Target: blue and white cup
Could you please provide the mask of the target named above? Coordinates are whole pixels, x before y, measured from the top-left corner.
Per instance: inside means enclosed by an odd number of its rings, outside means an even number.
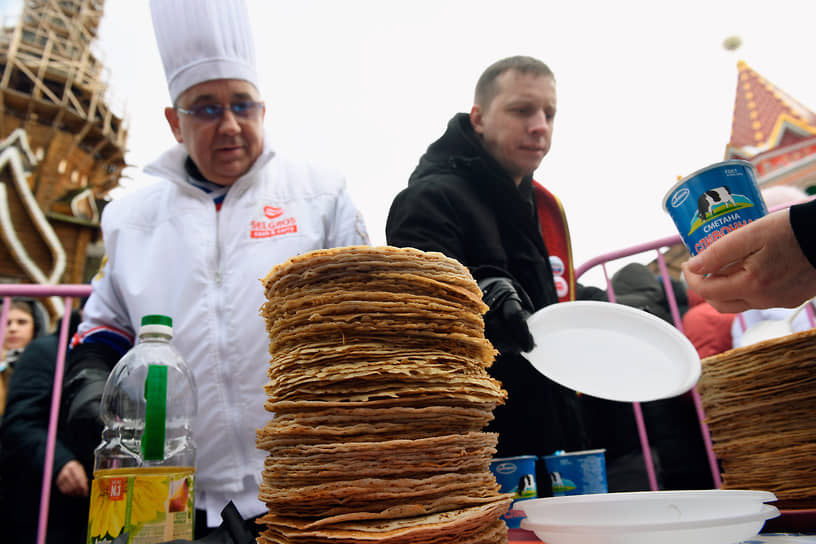
[[[729,160],[713,164],[679,180],[664,197],[663,206],[673,220],[685,244],[692,256],[700,253],[721,237],[767,214],[766,206],[759,189],[755,167],[747,161]]]
[[[605,458],[605,449],[571,452],[559,452],[543,457],[551,481],[553,496],[561,496],[591,494],[608,492]]]
[[[521,520],[526,516],[522,510],[514,508],[517,502],[537,497],[537,488],[535,472],[535,468],[537,457],[532,455],[503,458],[495,458],[491,461],[490,468],[496,479],[502,493],[514,493],[514,499],[507,513],[501,517],[511,529],[520,528]]]

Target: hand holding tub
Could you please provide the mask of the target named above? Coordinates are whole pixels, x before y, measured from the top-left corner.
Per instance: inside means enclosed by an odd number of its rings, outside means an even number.
[[[792,217],[795,207],[770,214],[730,233],[684,264],[683,271],[689,286],[721,312],[736,313],[752,308],[794,307],[816,294],[816,269],[803,250],[811,241],[799,239],[792,228]],[[799,211],[806,211],[813,217],[811,202]]]

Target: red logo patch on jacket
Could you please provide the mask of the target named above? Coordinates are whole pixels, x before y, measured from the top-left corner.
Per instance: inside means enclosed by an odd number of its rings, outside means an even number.
[[[264,206],[264,215],[269,219],[274,219],[283,215],[284,211],[283,209],[271,206]]]
[[[251,220],[250,225],[250,237],[254,239],[259,239],[270,238],[286,234],[297,233],[297,222],[295,217],[287,214],[284,209],[268,205],[263,205],[263,218]]]

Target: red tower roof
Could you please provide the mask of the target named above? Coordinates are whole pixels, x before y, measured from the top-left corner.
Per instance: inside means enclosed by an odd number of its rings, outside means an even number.
[[[793,144],[816,135],[816,115],[786,93],[768,81],[751,68],[743,61],[738,61],[738,79],[732,126],[731,137],[726,155],[748,159],[768,150]]]

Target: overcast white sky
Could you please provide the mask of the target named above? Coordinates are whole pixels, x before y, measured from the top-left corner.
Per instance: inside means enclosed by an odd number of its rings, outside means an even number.
[[[554,70],[558,86],[558,108],[552,149],[535,176],[562,199],[570,221],[576,266],[599,254],[676,233],[660,204],[677,177],[722,159],[729,138],[740,59],[812,109],[816,109],[816,73],[812,68],[816,4],[810,0],[691,0],[679,1],[415,0],[402,2],[366,0],[249,0],[267,108],[266,124],[278,150],[335,168],[346,176],[352,194],[365,216],[374,244],[385,244],[384,225],[392,198],[403,188],[420,155],[442,132],[453,113],[470,109],[474,83],[487,64],[506,56],[522,53],[540,58]],[[115,99],[126,108],[130,129],[126,188],[144,183],[138,170],[174,142],[161,112],[169,100],[145,0],[107,0],[96,53],[108,66]],[[739,35],[744,43],[735,53],[724,50],[721,43],[729,35]]]

